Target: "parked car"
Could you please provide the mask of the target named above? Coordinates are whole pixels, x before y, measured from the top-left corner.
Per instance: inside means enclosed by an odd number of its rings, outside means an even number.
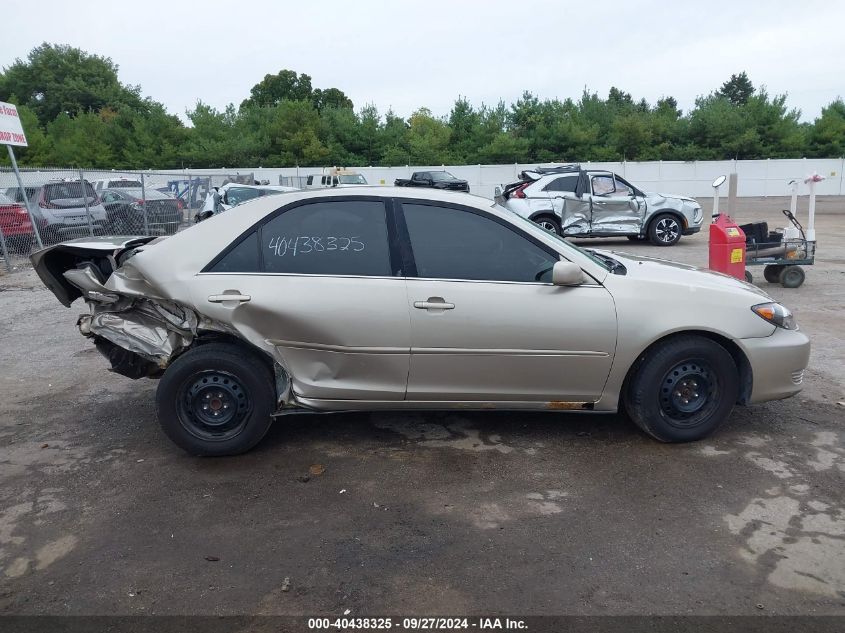
[[[34,242],[34,230],[26,208],[23,204],[15,202],[4,194],[0,192],[0,227],[8,249],[16,253],[29,253]]]
[[[299,189],[292,187],[268,185],[260,186],[235,183],[228,183],[218,187],[214,187],[208,194],[203,206],[194,217],[194,222],[199,222],[212,216],[259,197],[295,191],[299,191]]]
[[[393,185],[401,187],[423,187],[448,190],[469,192],[470,190],[468,182],[457,178],[447,171],[443,170],[437,171],[419,171],[413,173],[411,179],[396,179]]]
[[[175,198],[152,189],[118,189],[103,189],[100,197],[108,215],[109,225],[108,232],[115,235],[171,235],[177,231],[181,223],[182,215],[180,206]]]
[[[38,275],[66,307],[82,296],[91,312],[78,320],[80,329],[110,361],[113,371],[134,378],[159,377],[155,406],[165,434],[192,454],[219,455],[245,452],[265,436],[274,414],[295,411],[477,409],[614,412],[622,407],[644,431],[661,441],[692,441],[708,435],[728,416],[734,406],[788,397],[800,391],[810,343],[787,309],[756,287],[731,277],[657,259],[579,248],[484,198],[439,191],[376,187],[351,190],[333,189],[266,197],[164,239],[74,240],[31,256]]]
[[[115,178],[103,179],[93,181],[92,185],[98,192],[104,189],[116,189],[120,188],[141,189],[142,185],[140,178],[134,178],[119,177]]]
[[[368,184],[366,178],[361,174],[352,170],[340,168],[332,168],[328,172],[320,174],[311,174],[307,176],[299,177],[294,176],[290,177],[279,177],[280,185],[283,184],[297,188],[314,189],[331,187],[358,186],[365,186]]]
[[[52,180],[40,185],[27,186],[23,192],[17,187],[7,188],[5,194],[15,202],[22,203],[29,199],[35,220],[38,224],[45,242],[52,243],[71,237],[89,235],[89,220],[94,234],[102,234],[107,232],[108,218],[99,198],[90,183],[86,181],[68,179],[66,180]]]
[[[700,231],[703,219],[702,208],[694,198],[679,195],[644,192],[615,173],[602,170],[585,170],[576,164],[552,168],[540,168],[522,173],[520,181],[496,189],[496,201],[521,216],[537,223],[547,230],[560,235],[578,237],[610,237],[625,236],[632,240],[649,239],[654,245],[669,246],[676,244],[683,235],[690,235]]]

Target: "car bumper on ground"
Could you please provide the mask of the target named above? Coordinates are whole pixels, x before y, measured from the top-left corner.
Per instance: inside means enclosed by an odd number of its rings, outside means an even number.
[[[802,390],[804,371],[808,365],[810,350],[810,340],[802,331],[793,331],[777,328],[770,337],[742,339],[739,341],[750,363],[752,371],[752,389],[749,404],[790,397]]]

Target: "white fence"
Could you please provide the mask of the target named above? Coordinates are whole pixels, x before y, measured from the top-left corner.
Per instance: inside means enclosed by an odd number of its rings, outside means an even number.
[[[814,172],[826,177],[816,188],[817,195],[845,195],[843,176],[845,169],[845,159],[771,159],[736,161],[698,161],[690,162],[674,161],[581,163],[584,167],[614,171],[644,190],[704,197],[712,195],[710,184],[718,175],[736,172],[738,176],[738,197],[789,195],[788,182],[793,179],[801,180]],[[496,185],[513,182],[522,170],[535,167],[536,163],[528,164],[440,166],[364,167],[353,168],[365,176],[371,185],[392,185],[395,178],[409,178],[413,170],[444,169],[469,182],[472,192],[483,196],[492,197]],[[191,177],[222,174],[254,174],[255,179],[279,185],[279,176],[302,176],[325,173],[328,169],[317,167],[271,168],[251,167],[232,168],[222,167],[211,169],[162,170],[158,172]],[[102,177],[107,177],[108,172],[101,172]],[[803,187],[801,193],[807,193]]]

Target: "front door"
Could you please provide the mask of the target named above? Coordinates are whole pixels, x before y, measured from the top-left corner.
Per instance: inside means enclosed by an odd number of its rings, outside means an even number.
[[[640,231],[644,209],[641,209],[641,201],[635,196],[633,191],[621,182],[617,182],[613,174],[607,173],[591,174],[590,179],[592,194],[591,233],[595,235],[627,235],[638,234]]]
[[[559,287],[551,284],[551,268],[561,256],[519,229],[479,210],[446,203],[405,200],[401,206],[417,274],[407,278],[408,304],[411,322],[411,357],[407,400],[492,401],[593,401],[599,398],[610,368],[616,341],[616,315],[611,295],[599,284],[588,284],[578,287]]]
[[[391,257],[384,199],[332,198],[282,208],[259,228],[241,239],[196,278],[194,302],[209,317],[230,323],[247,339],[275,351],[277,359],[290,372],[294,393],[304,399],[362,400],[400,400],[404,399],[409,365],[410,340],[405,281],[395,256]]]

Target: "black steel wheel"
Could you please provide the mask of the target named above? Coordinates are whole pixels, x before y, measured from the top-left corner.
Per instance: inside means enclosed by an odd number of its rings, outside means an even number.
[[[734,360],[725,348],[715,341],[698,335],[679,335],[660,343],[641,356],[632,371],[624,396],[625,407],[632,420],[644,431],[656,439],[666,442],[682,442],[698,440],[712,433],[728,416],[738,396],[738,372]]]
[[[247,451],[261,440],[269,428],[275,406],[275,391],[272,372],[268,363],[247,348],[229,344],[210,343],[196,347],[179,356],[166,370],[159,383],[156,398],[159,421],[164,431],[173,442],[192,455],[232,455]]]

